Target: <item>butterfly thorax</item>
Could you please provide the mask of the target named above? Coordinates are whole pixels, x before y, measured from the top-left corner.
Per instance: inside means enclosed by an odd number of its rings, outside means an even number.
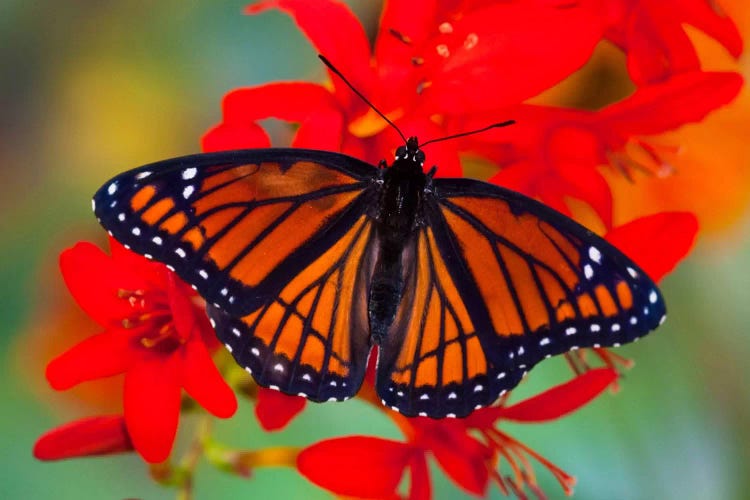
[[[371,334],[374,342],[380,344],[394,320],[403,294],[404,284],[402,260],[404,249],[415,233],[418,222],[427,178],[422,169],[424,155],[419,149],[415,138],[410,138],[406,146],[398,149],[394,162],[385,172],[379,212],[376,225],[377,239],[379,247],[369,295],[368,309]]]

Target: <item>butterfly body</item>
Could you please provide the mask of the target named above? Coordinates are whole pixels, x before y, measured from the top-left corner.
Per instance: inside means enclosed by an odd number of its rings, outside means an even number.
[[[492,404],[501,393],[514,387],[528,370],[543,359],[577,348],[615,346],[640,338],[665,320],[665,305],[653,282],[629,259],[598,236],[550,208],[514,192],[472,179],[434,179],[423,172],[424,156],[415,139],[408,141],[389,168],[379,168],[348,156],[330,152],[296,149],[258,149],[196,155],[164,161],[123,173],[105,184],[94,196],[94,210],[102,225],[117,239],[135,251],[166,264],[207,299],[209,316],[222,343],[259,384],[316,401],[343,400],[356,394],[364,378],[368,357],[377,345],[376,389],[384,404],[403,413],[439,418],[467,415],[476,408]]]
[[[380,211],[375,223],[376,240],[379,247],[371,285],[368,296],[368,312],[371,338],[375,344],[381,344],[396,316],[398,307],[403,295],[404,281],[402,260],[405,246],[413,240],[418,224],[423,223],[420,217],[425,189],[428,183],[428,177],[423,171],[424,154],[419,150],[416,138],[410,138],[407,146],[400,149],[392,166],[384,171],[380,201]]]

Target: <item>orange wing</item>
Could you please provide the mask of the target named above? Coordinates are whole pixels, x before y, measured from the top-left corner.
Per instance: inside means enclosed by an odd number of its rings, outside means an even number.
[[[244,314],[267,304],[267,298],[278,293],[280,284],[286,283],[336,243],[376,199],[372,181],[378,172],[375,167],[346,156],[327,152],[293,149],[266,149],[206,154],[174,159],[150,165],[122,174],[106,184],[94,197],[95,212],[103,226],[117,239],[137,252],[165,263],[209,301],[234,315]]]
[[[373,221],[363,214],[334,245],[304,268],[260,308],[244,317],[234,318],[220,309],[209,307],[209,315],[221,340],[239,363],[263,386],[306,397],[315,401],[344,400],[356,394],[362,382],[370,348],[366,299],[373,267]]]
[[[426,225],[403,256],[413,262],[411,280],[397,320],[389,334],[389,343],[383,347],[377,389],[386,404],[408,415],[461,416],[495,401],[503,391],[513,388],[528,370],[544,358],[582,347],[615,346],[638,339],[660,324],[665,318],[665,305],[654,283],[630,260],[604,240],[564,216],[535,201],[491,185],[467,179],[436,179],[424,203]]]

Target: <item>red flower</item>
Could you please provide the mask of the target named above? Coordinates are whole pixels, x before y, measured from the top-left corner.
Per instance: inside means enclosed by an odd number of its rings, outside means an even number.
[[[470,493],[483,496],[491,477],[506,495],[509,490],[520,491],[525,485],[538,492],[534,475],[525,456],[531,456],[550,470],[569,494],[574,483],[573,478],[526,446],[494,427],[502,420],[530,423],[549,421],[566,415],[587,404],[617,379],[617,373],[610,369],[596,369],[517,404],[506,406],[503,398],[500,406],[478,410],[465,419],[434,420],[420,417],[408,419],[398,414],[389,412],[408,439],[402,442],[364,436],[356,436],[330,439],[311,445],[299,454],[297,464],[299,471],[312,482],[337,494],[369,498],[387,498],[397,496],[397,489],[406,470],[411,474],[409,498],[429,499],[431,488],[426,460],[428,451],[455,484]],[[495,469],[503,460],[507,461],[511,469],[511,476],[504,477]],[[477,432],[483,439],[474,437]]]
[[[673,155],[644,138],[679,128],[683,125],[700,121],[711,111],[731,101],[741,89],[743,79],[736,73],[711,73],[696,71],[674,77],[667,81],[642,87],[627,98],[596,112],[540,106],[523,105],[516,108],[509,114],[518,122],[514,126],[498,131],[491,131],[464,139],[467,146],[503,167],[490,181],[541,199],[546,203],[564,213],[570,214],[565,198],[570,196],[586,202],[593,207],[608,228],[612,223],[612,196],[609,186],[597,167],[601,165],[609,165],[631,178],[636,170],[649,172],[657,176],[671,175]],[[492,121],[495,117],[473,117],[470,127]]]
[[[687,212],[664,212],[649,216],[643,217],[617,227],[608,232],[605,238],[636,262],[654,281],[658,282],[668,273],[672,271],[676,266],[691,250],[695,242],[699,227],[697,218],[694,214]]]
[[[724,14],[717,3],[709,0],[620,0],[611,3],[608,10],[606,37],[626,52],[628,70],[631,77],[637,84],[664,80],[672,75],[687,71],[699,70],[700,64],[696,50],[686,31],[686,26],[697,28],[712,37],[727,49],[733,57],[738,58],[742,52],[742,39],[733,21]]]
[[[85,418],[71,422],[47,432],[38,439],[33,450],[34,457],[40,460],[55,460],[86,456],[115,454],[134,450],[133,444],[127,431],[124,417],[119,415],[103,416]]]
[[[56,390],[66,389],[85,381],[125,373],[124,396],[124,419],[133,444],[144,459],[150,462],[164,461],[169,455],[178,424],[182,388],[210,412],[219,417],[229,417],[235,412],[237,403],[234,394],[213,364],[208,347],[217,345],[203,307],[192,290],[163,265],[151,262],[125,249],[111,239],[111,258],[91,243],[80,243],[61,254],[60,263],[64,279],[71,293],[82,308],[104,328],[103,332],[83,341],[52,361],[47,368],[47,380]]]
[[[346,5],[330,0],[274,0],[248,6],[247,13],[256,14],[273,7],[281,9],[291,15],[316,48],[336,65],[356,87],[408,135],[416,135],[424,140],[466,131],[461,122],[467,113],[500,109],[533,96],[560,81],[585,63],[603,32],[595,0],[586,0],[574,4],[503,2],[499,3],[479,2],[447,8],[445,3],[423,0],[416,3],[397,0],[387,1],[373,51],[369,47],[364,30]],[[226,96],[223,107],[223,121],[203,138],[204,150],[268,146],[268,139],[257,124],[257,120],[273,117],[300,124],[292,146],[341,151],[376,164],[401,142],[395,132],[346,87],[338,77],[333,77],[333,91],[323,86],[307,83],[278,83],[237,90]],[[440,163],[439,175],[458,176],[461,172],[458,156],[459,141],[430,145],[430,157]]]

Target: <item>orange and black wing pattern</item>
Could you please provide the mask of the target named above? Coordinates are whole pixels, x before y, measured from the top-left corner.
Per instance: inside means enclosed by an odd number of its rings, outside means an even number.
[[[388,344],[382,348],[377,387],[383,403],[408,415],[425,415],[433,417],[461,416],[495,401],[501,393],[514,387],[535,364],[550,356],[585,347],[615,346],[636,340],[658,326],[665,318],[665,306],[659,291],[649,277],[617,249],[598,236],[564,216],[535,201],[502,188],[469,179],[436,179],[424,205],[425,226],[404,255],[415,262],[409,300],[403,301]]]
[[[94,196],[94,211],[101,224],[121,243],[139,253],[164,263],[195,288],[210,303],[234,316],[244,315],[267,305],[280,293],[280,285],[291,281],[349,233],[351,228],[374,204],[373,179],[377,174],[378,168],[346,156],[328,152],[294,149],[265,149],[203,154],[173,159],[145,166],[119,175],[102,187]]]
[[[357,393],[362,382],[370,348],[366,299],[373,267],[373,221],[363,213],[334,245],[310,263],[279,290],[278,294],[257,310],[243,317],[235,318],[218,308],[209,307],[208,312],[219,337],[238,362],[263,386],[306,397],[314,401],[345,400]]]

